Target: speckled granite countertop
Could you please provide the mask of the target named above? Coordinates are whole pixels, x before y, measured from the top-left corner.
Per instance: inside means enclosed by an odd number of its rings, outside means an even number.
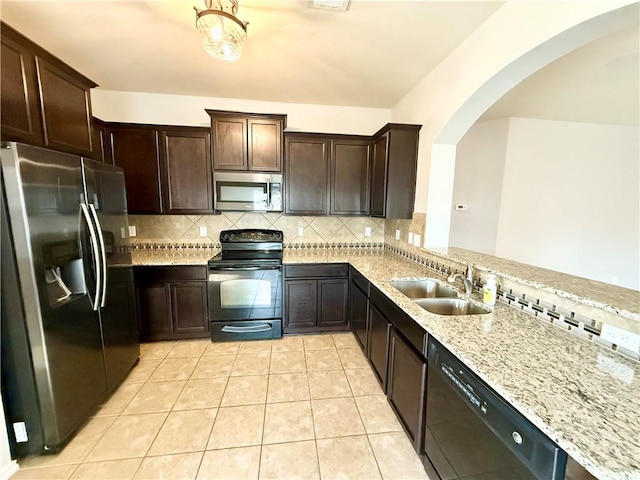
[[[600,479],[640,480],[640,364],[507,306],[498,304],[490,315],[442,316],[426,312],[389,284],[391,279],[433,277],[434,273],[422,266],[389,252],[312,250],[300,252],[285,251],[284,264],[348,262],[368,278],[370,282],[397,304],[432,336],[440,342],[579,463]],[[133,265],[204,265],[217,251],[209,250],[201,253],[149,252],[134,252]]]
[[[212,248],[210,249],[177,249],[155,250],[135,250],[131,252],[132,262],[133,266],[155,266],[206,265],[208,260],[219,253],[219,249]]]

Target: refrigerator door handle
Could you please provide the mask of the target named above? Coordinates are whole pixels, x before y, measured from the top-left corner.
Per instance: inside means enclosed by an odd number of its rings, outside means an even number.
[[[90,217],[89,211],[85,203],[80,203],[80,207],[88,227],[91,240],[90,242],[93,252],[96,270],[96,286],[95,295],[92,303],[92,307],[94,311],[98,310],[100,303],[100,295],[102,279],[101,276],[101,265],[99,261],[98,241],[93,223]]]
[[[95,226],[96,226],[98,239],[99,239],[100,245],[102,268],[102,288],[100,305],[103,309],[105,307],[107,287],[107,271],[106,248],[100,222],[98,218],[96,210],[94,204],[89,204],[89,208],[93,217]]]

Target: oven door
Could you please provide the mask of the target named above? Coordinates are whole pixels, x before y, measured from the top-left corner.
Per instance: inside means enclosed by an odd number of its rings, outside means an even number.
[[[233,266],[210,266],[209,271],[208,289],[212,339],[265,338],[276,338],[281,336],[282,304],[282,266],[267,266],[235,265]]]

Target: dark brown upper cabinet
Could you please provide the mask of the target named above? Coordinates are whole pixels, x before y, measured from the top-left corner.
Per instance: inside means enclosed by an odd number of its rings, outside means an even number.
[[[285,138],[285,213],[304,215],[367,215],[369,207],[369,173],[371,142],[370,137],[305,133],[286,133]]]
[[[163,214],[160,177],[159,146],[158,131],[152,126],[142,125],[108,124],[107,130],[109,138],[110,156],[112,163],[124,169],[128,209],[128,214]]]
[[[93,152],[92,118],[91,113],[90,90],[97,85],[7,25],[2,22],[1,27],[2,59],[1,80],[2,140],[16,140],[71,153],[91,156]]]
[[[371,205],[370,212],[371,216],[401,219],[408,219],[412,218],[414,204],[417,167],[417,156],[420,125],[398,124],[388,124],[374,135],[372,161],[371,190]]]
[[[286,115],[255,114],[212,110],[206,109],[211,118],[211,126],[213,161],[214,170],[281,172],[283,153],[283,132],[286,125]]]
[[[173,214],[190,214],[213,213],[213,196],[211,158],[211,137],[209,129],[205,127],[174,127],[166,128],[160,132],[160,146],[164,213]]]
[[[109,142],[106,123],[97,118],[93,117],[93,143],[92,141],[93,150],[91,158],[104,163],[112,163],[110,156]]]

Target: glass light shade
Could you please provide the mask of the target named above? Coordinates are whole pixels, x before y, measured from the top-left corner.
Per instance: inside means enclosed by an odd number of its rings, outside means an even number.
[[[245,25],[233,15],[226,12],[214,9],[208,9],[197,12],[196,22],[196,26],[202,37],[203,45],[207,53],[219,59],[230,61],[237,60],[240,56],[247,37]]]

